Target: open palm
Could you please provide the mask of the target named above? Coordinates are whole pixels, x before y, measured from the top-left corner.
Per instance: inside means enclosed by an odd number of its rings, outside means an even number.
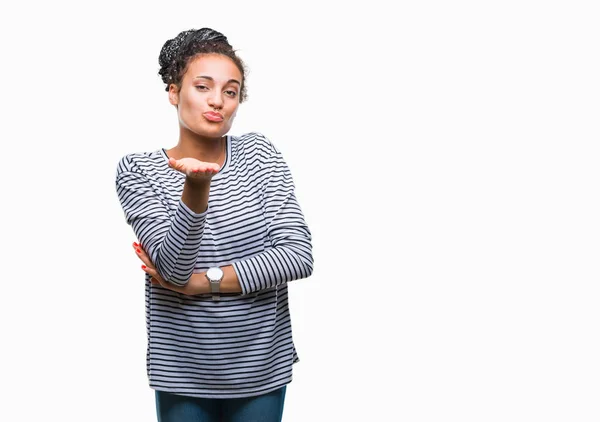
[[[214,176],[220,169],[219,164],[200,161],[194,158],[187,157],[177,160],[173,158],[169,158],[169,166],[190,178],[201,180],[208,180]]]

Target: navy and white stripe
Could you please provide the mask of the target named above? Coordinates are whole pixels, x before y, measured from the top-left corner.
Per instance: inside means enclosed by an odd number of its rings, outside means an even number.
[[[233,398],[264,394],[291,382],[293,364],[299,360],[292,339],[286,282],[310,276],[313,267],[311,235],[295,196],[292,176],[281,154],[269,140],[256,132],[237,137],[227,136],[227,157],[222,169],[212,179],[207,212],[193,213],[181,200],[185,176],[169,167],[166,151],[130,154],[122,158],[117,167],[116,188],[127,221],[164,278],[182,286],[194,272],[202,272],[212,266],[233,265],[242,287],[242,295],[225,295],[220,302],[213,302],[210,295],[187,296],[152,284],[146,275],[146,316],[148,335],[147,367],[151,387],[162,391],[198,397]]]

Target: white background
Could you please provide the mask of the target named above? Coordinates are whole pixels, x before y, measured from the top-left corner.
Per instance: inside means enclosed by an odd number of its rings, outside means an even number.
[[[162,44],[182,30],[208,26],[225,33],[249,67],[249,101],[241,106],[232,134],[260,130],[280,148],[292,169],[299,199],[314,237],[315,275],[290,285],[294,337],[300,356],[286,399],[284,421],[600,421],[599,270],[599,114],[600,108],[599,15],[592,1],[413,1],[385,7],[383,2],[170,2],[30,2],[3,6],[0,12],[2,107],[2,265],[0,377],[2,421],[154,421],[154,396],[146,381],[143,274],[129,244],[136,239],[126,224],[113,186],[117,160],[124,154],[176,145],[178,122],[159,78],[157,58]]]

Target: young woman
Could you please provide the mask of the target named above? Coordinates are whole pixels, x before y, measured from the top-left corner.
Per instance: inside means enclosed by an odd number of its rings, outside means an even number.
[[[280,152],[264,135],[255,132],[233,137],[228,134],[240,104],[246,98],[245,67],[223,34],[208,28],[185,31],[165,43],[159,56],[160,72],[171,104],[176,108],[180,130],[178,144],[171,149],[129,154],[121,159],[117,167],[116,188],[126,218],[139,241],[133,244],[146,274],[146,308],[148,341],[147,366],[150,385],[156,392],[158,421],[281,421],[286,385],[292,380],[292,364],[299,361],[292,338],[286,282],[311,276],[313,267],[311,235],[295,196],[292,176]]]

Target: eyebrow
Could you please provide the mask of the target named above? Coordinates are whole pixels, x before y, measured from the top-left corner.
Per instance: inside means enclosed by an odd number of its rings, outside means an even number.
[[[207,79],[213,81],[215,79],[209,76],[205,76],[201,75],[202,76],[197,76],[193,78],[196,79],[201,79],[199,78]],[[231,79],[226,82],[228,83],[236,83],[241,86],[241,84],[238,80],[234,79]]]

